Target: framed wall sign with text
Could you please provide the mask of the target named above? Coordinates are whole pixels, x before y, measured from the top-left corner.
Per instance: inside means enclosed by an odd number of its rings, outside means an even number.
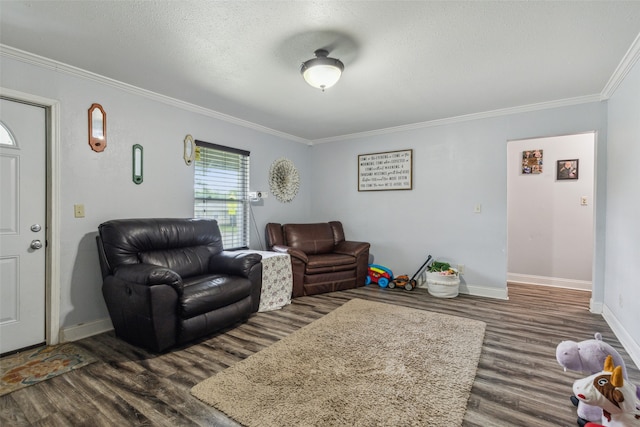
[[[364,154],[358,156],[358,191],[412,190],[412,149],[407,150],[393,151],[388,152]]]

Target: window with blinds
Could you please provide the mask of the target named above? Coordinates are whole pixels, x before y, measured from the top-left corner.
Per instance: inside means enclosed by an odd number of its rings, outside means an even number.
[[[248,196],[249,184],[249,156],[250,152],[200,141],[196,141],[196,147],[194,185],[194,216],[198,218],[211,218],[217,220],[222,236],[224,249],[228,250],[249,247],[249,200]]]

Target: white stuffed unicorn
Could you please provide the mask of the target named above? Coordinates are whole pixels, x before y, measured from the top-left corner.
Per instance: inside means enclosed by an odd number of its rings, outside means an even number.
[[[604,370],[586,378],[574,381],[573,392],[579,400],[587,404],[603,408],[602,425],[610,427],[640,427],[640,402],[636,395],[636,387],[628,381],[624,380],[621,366],[614,367],[612,356],[608,356],[605,361]]]

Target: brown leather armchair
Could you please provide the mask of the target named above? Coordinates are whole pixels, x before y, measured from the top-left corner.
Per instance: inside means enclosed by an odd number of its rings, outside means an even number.
[[[293,288],[292,297],[296,297],[355,288],[360,286],[364,286],[367,274],[370,243],[346,241],[341,222],[333,221],[326,223],[302,224],[289,224],[267,223],[266,228],[266,237],[267,247],[273,251],[289,254],[291,258],[293,278]]]

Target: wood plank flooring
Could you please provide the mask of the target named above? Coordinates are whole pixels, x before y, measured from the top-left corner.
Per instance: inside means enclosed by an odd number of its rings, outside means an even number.
[[[203,340],[161,355],[153,354],[129,345],[108,332],[76,342],[95,354],[100,361],[81,369],[0,397],[0,426],[238,426],[235,422],[191,396],[189,390],[195,384],[257,352],[354,298],[373,300],[481,320],[487,324],[482,353],[463,426],[577,426],[575,411],[569,400],[573,380],[583,375],[570,372],[564,373],[555,360],[555,348],[560,341],[589,339],[597,332],[624,356],[632,383],[640,384],[640,373],[600,315],[591,314],[588,310],[590,293],[586,292],[525,285],[509,285],[509,301],[461,295],[452,299],[433,298],[424,288],[411,291],[382,289],[374,285],[353,290],[295,299],[293,303],[281,310],[254,315],[245,323]]]

